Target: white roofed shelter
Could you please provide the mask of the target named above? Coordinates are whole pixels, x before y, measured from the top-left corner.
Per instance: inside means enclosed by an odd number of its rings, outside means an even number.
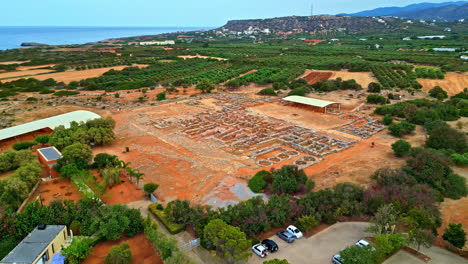
[[[74,121],[77,122],[85,122],[89,120],[101,118],[101,116],[95,113],[88,111],[83,110],[80,110],[54,116],[47,118],[34,121],[0,130],[0,140],[3,140],[29,133],[47,128],[53,129],[57,127],[62,125],[66,128],[70,128],[70,123]]]
[[[307,106],[309,106],[306,108],[310,109],[314,111],[325,113],[327,112],[327,108],[334,108],[341,109],[341,104],[337,102],[329,101],[318,99],[293,95],[295,96],[288,96],[282,99],[282,100],[296,104]]]

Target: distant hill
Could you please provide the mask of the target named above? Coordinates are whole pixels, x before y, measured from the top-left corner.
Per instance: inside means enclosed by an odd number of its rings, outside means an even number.
[[[398,13],[398,16],[404,18],[417,19],[428,20],[451,21],[468,18],[468,3],[462,6],[456,5],[452,5],[435,8],[431,8],[427,9],[412,11],[407,11]]]
[[[447,20],[451,21],[455,20],[460,19],[455,17],[467,18],[467,14],[454,10],[458,7],[468,4],[468,1],[457,1],[455,2],[433,3],[424,3],[414,4],[402,7],[384,7],[371,10],[368,10],[350,14],[341,14],[339,15],[360,16],[368,17],[377,16],[393,16],[419,19],[416,14],[420,11],[424,11],[426,14],[425,16],[428,21],[433,19],[440,20]],[[436,14],[440,9],[446,7],[448,9],[441,9],[445,14],[441,17]]]
[[[216,30],[225,31],[242,32],[248,34],[255,31],[262,32],[268,31],[274,33],[287,35],[292,34],[299,34],[308,32],[316,34],[328,34],[334,32],[340,32],[344,34],[356,35],[398,33],[433,34],[441,34],[447,25],[441,26],[431,25],[417,21],[411,24],[407,23],[405,19],[390,17],[377,18],[369,17],[337,16],[291,16],[289,17],[281,17],[265,19],[232,20],[222,27]]]

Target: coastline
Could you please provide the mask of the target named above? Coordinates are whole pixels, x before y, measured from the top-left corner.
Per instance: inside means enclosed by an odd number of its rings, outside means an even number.
[[[52,26],[46,27],[26,26],[22,27],[0,26],[0,51],[21,48],[31,48],[21,46],[22,43],[39,43],[51,46],[72,45],[79,45],[94,44],[102,42],[111,41],[122,39],[153,36],[158,36],[164,34],[183,32],[187,32],[199,30],[207,30],[215,27],[60,27]]]

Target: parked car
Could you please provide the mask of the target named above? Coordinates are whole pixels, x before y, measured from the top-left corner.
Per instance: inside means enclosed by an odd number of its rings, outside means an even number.
[[[263,245],[261,244],[257,244],[253,246],[252,247],[252,251],[257,255],[262,258],[266,257],[268,254],[267,248]]]
[[[335,264],[343,264],[342,260],[341,262],[341,257],[340,255],[336,255],[332,257],[332,263]]]
[[[358,241],[354,244],[361,247],[365,247],[370,245],[371,244],[367,241],[362,239]]]
[[[268,239],[266,239],[261,242],[268,250],[268,251],[273,252],[277,251],[279,248],[275,241]]]
[[[286,230],[293,234],[295,237],[296,238],[298,239],[303,237],[303,235],[301,231],[299,229],[292,225],[288,226]]]
[[[290,243],[294,242],[295,238],[295,236],[291,233],[288,231],[278,231],[277,234],[277,236],[288,243]]]

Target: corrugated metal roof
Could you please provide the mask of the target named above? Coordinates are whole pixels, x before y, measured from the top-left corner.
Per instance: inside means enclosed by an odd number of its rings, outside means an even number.
[[[57,236],[61,232],[67,227],[64,225],[47,225],[45,230],[39,230],[37,227],[12,250],[5,258],[0,261],[2,263],[32,263],[47,247]]]
[[[337,102],[323,100],[312,98],[300,96],[297,96],[293,95],[295,96],[290,96],[283,98],[283,100],[291,102],[309,105],[319,107],[325,107],[329,105],[337,103]]]
[[[2,140],[17,136],[45,128],[49,128],[53,129],[61,125],[62,125],[66,128],[69,128],[72,121],[81,122],[85,122],[93,119],[102,118],[98,114],[88,111],[83,110],[79,110],[39,120],[34,121],[16,126],[0,130],[0,140]]]

